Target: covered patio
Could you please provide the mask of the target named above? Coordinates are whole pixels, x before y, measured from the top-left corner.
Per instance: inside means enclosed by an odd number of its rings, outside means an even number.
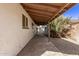
[[[53,3],[46,4],[46,2],[44,5],[44,3],[28,4],[24,3],[23,5],[23,3],[21,4],[26,11],[27,11],[34,21],[38,26],[41,25],[47,25],[48,33],[47,31],[48,36],[44,36],[46,35],[44,33],[38,34],[36,34],[34,38],[24,47],[18,55],[19,56],[58,56],[56,55],[61,56],[75,55],[79,55],[79,48],[77,47],[79,47],[77,43],[72,41],[72,40],[69,41],[68,39],[52,38],[50,36],[50,25],[47,24],[49,23],[56,18],[71,8],[76,4],[66,3],[62,4],[64,3],[57,3],[59,4]]]
[[[50,33],[51,29],[50,31],[50,27],[49,23],[53,20],[58,17],[71,8],[75,5],[77,4],[73,3],[34,3],[36,4],[32,3],[21,3],[22,7],[27,11],[25,12],[29,12],[28,13],[31,17],[35,23],[36,24],[38,25],[36,26],[44,25],[42,26],[46,25],[47,26],[45,30],[47,30],[47,32],[46,32],[48,36],[48,37],[50,41],[50,36],[51,34]]]
[[[57,56],[68,55],[66,56],[71,55],[79,55],[79,44],[71,40],[62,38],[54,38],[50,37],[51,34],[50,27],[49,23],[58,17],[71,8],[77,4],[73,3],[23,3],[7,4],[9,3],[5,4],[6,3],[2,4],[4,3],[0,4],[0,16],[1,14],[0,21],[0,37],[1,35],[0,40],[0,55],[7,55],[16,56],[14,55],[21,56],[55,56],[59,55]]]

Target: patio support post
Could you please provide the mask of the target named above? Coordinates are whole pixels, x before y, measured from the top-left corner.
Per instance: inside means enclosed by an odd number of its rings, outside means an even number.
[[[48,38],[49,40],[47,41],[50,41],[50,24],[48,22]]]

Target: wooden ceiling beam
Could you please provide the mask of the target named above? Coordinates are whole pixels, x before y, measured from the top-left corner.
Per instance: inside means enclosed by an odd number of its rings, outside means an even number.
[[[50,15],[42,14],[33,12],[29,12],[28,10],[28,13],[34,15],[39,16],[48,17],[52,17]]]
[[[50,19],[51,18],[45,18],[33,16],[30,16],[35,20],[40,21],[41,20],[46,22],[46,21]]]
[[[49,22],[53,20],[51,19],[53,19],[60,15],[59,13],[60,13],[68,6],[69,6],[70,3],[68,3],[60,9],[49,21]]]
[[[51,15],[56,14],[54,13],[44,12],[36,10],[28,9],[25,10],[28,12],[29,14],[29,12],[38,14],[42,15],[53,16]]]
[[[27,13],[28,11],[28,13],[36,23],[41,24],[47,24],[50,19],[50,22],[53,18],[54,19],[66,11],[71,8],[74,4],[68,3],[64,4],[60,3],[62,4],[56,4],[58,5],[51,3],[53,4],[47,4],[49,3],[45,4],[38,4],[40,3],[36,4],[30,4],[32,5],[25,3],[27,4],[23,3],[25,4],[21,4],[26,11]]]
[[[44,9],[40,8],[36,7],[38,8],[30,6],[27,4],[22,4],[25,9],[29,9],[41,11],[44,12],[53,13],[57,10],[53,11],[52,9],[50,10],[42,8]],[[33,5],[37,5],[39,4],[35,4]],[[48,7],[50,6],[46,6],[44,7]],[[51,7],[49,8],[53,8],[53,7],[53,6]],[[40,5],[42,6],[41,3]],[[54,8],[54,9],[55,9],[56,8]]]
[[[52,7],[57,9],[61,8],[61,6],[52,4],[52,6],[50,2],[50,4],[46,3],[35,3],[37,4],[50,7],[52,8]],[[62,2],[62,4],[63,4],[63,3]]]
[[[39,14],[33,13],[31,13],[29,12],[29,15],[34,16],[36,16],[46,18],[52,18],[49,16],[40,14],[42,15]]]
[[[69,6],[65,8],[64,9],[64,10],[68,10],[69,9],[77,3],[72,3],[74,4],[70,3],[70,6]]]
[[[73,3],[69,3],[69,5],[63,8],[62,6],[62,10],[59,10],[61,11],[57,14],[58,15],[50,19],[54,19],[56,18],[68,10],[76,4],[76,3],[71,4]],[[52,20],[48,20],[50,21]]]

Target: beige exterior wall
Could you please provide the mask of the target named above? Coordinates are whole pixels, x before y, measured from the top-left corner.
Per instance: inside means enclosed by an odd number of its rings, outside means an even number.
[[[32,24],[31,23],[33,22],[29,15],[27,14],[20,4],[0,4],[0,55],[17,55],[18,51],[19,53],[21,49],[31,40],[34,35],[34,29],[32,29]],[[22,29],[22,14],[24,14],[27,18],[28,16],[29,25],[29,27],[28,25],[29,29]]]

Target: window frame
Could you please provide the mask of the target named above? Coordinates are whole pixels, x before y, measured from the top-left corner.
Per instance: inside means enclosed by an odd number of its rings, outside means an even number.
[[[28,19],[23,13],[22,16],[22,28],[25,29],[29,29],[28,26]]]

